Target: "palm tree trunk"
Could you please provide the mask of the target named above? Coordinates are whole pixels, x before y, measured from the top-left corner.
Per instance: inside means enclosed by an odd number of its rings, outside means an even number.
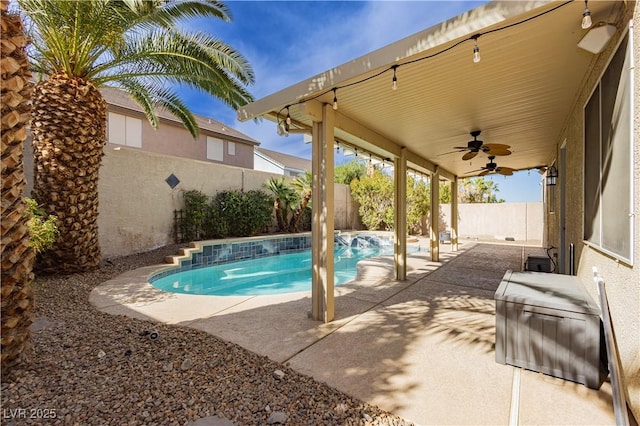
[[[0,4],[2,41],[1,46],[1,70],[2,80],[1,97],[2,101],[1,138],[1,242],[1,364],[3,376],[10,371],[10,367],[18,363],[23,359],[29,340],[29,327],[32,323],[34,299],[32,287],[34,250],[29,246],[28,219],[25,215],[26,204],[22,196],[25,183],[23,164],[23,144],[27,136],[26,127],[30,114],[31,75],[24,49],[27,43],[19,16],[7,13],[8,1],[2,0]]]
[[[283,232],[286,230],[285,220],[284,218],[283,211],[282,202],[280,198],[276,198],[274,202],[274,206],[276,219],[278,227],[278,231]]]
[[[311,198],[311,191],[305,192],[305,194],[298,208],[293,214],[290,221],[289,228],[289,232],[300,232],[300,221],[303,215],[307,208],[309,202]]]
[[[100,266],[101,255],[98,238],[98,189],[99,169],[106,139],[106,104],[101,94],[91,83],[79,78],[70,78],[63,74],[52,74],[49,79],[36,84],[34,92],[32,125],[35,169],[33,196],[44,211],[57,216],[60,234],[51,250],[44,252],[39,260],[38,267],[46,271],[66,273],[92,270]]]

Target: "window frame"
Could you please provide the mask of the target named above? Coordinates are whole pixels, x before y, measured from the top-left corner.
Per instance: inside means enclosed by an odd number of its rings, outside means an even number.
[[[613,51],[583,106],[583,152],[582,173],[583,193],[582,232],[584,244],[597,250],[619,262],[632,266],[634,265],[635,250],[635,233],[633,217],[635,204],[634,185],[633,149],[635,104],[634,99],[634,60],[633,31],[631,23],[619,39]],[[618,91],[625,78],[627,87],[627,100],[623,100],[629,114],[628,128],[621,130],[628,135],[628,159],[629,173],[627,177],[629,186],[628,197],[628,227],[629,231],[628,240],[629,248],[627,253],[620,253],[606,246],[603,225],[605,218],[603,203],[603,161],[603,115],[602,111],[603,101],[603,79],[626,38],[627,46],[621,69],[621,76],[617,86]],[[598,96],[597,102],[598,116],[598,140],[591,143],[597,143],[598,149],[598,181],[596,186],[595,197],[598,207],[592,214],[597,216],[597,228],[593,226],[593,232],[597,231],[597,242],[593,236],[587,239],[587,212],[587,171],[587,108],[597,92]],[[620,105],[616,98],[613,106],[614,110]],[[628,63],[628,67],[623,66]]]

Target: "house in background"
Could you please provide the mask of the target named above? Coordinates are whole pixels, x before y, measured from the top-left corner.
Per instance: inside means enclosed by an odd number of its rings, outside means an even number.
[[[215,120],[196,115],[195,119],[200,131],[199,137],[195,140],[181,122],[166,110],[158,109],[159,125],[157,130],[151,126],[138,104],[131,99],[127,93],[117,89],[106,88],[100,90],[108,105],[107,137],[109,145],[120,145],[155,153],[218,163],[250,169],[254,169],[254,148],[259,142],[240,132]]]
[[[311,160],[306,159],[266,149],[254,147],[254,169],[293,177],[304,176],[306,172],[310,172],[312,165]]]

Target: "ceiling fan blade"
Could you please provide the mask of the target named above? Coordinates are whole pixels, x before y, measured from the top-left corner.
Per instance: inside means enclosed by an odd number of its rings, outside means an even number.
[[[514,169],[507,167],[498,167],[496,170],[496,172],[500,174],[505,176],[509,176],[513,175]]]
[[[472,152],[467,152],[467,153],[463,155],[462,160],[466,161],[474,158],[477,154],[477,152],[476,152],[470,151]]]
[[[456,149],[458,150],[442,153],[443,154],[438,154],[438,156],[448,155],[449,154],[462,152],[467,150],[465,149]],[[453,148],[458,148],[456,147],[455,147]]]
[[[505,144],[500,144],[490,143],[488,144],[484,144],[483,147],[489,147],[489,149],[503,149],[507,150],[510,149],[510,146]]]
[[[466,172],[465,174],[469,174],[474,173],[481,171],[486,170],[485,168],[480,168],[482,169],[478,169]]]
[[[489,155],[500,156],[504,156],[512,154],[512,152],[511,151],[506,149],[492,148],[487,151],[483,151],[485,152]]]
[[[484,176],[492,172],[493,171],[488,169],[486,170],[485,170],[478,175],[479,176]]]
[[[460,151],[465,151],[469,149],[468,147],[456,146],[455,146],[451,148],[459,150],[462,150]]]

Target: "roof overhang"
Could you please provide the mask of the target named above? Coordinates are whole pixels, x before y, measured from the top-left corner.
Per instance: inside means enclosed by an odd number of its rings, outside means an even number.
[[[548,165],[553,161],[564,125],[577,100],[597,56],[578,47],[578,43],[588,31],[580,27],[585,2],[531,1],[494,1],[383,48],[341,65],[242,107],[237,114],[241,121],[261,117],[277,122],[290,112],[293,128],[308,129],[318,120],[321,104],[333,102],[335,87],[339,105],[336,115],[335,140],[361,148],[381,158],[397,156],[404,147],[412,168],[433,172],[437,168],[444,177],[473,176],[488,160],[486,155],[479,155],[470,162],[461,160],[462,152],[454,152],[453,146],[466,146],[472,130],[482,130],[479,139],[487,143],[507,144],[511,147],[512,155],[495,158],[498,165],[518,169]],[[616,25],[625,3],[617,1],[595,1],[588,3],[594,23],[605,22]],[[472,61],[475,35],[483,59],[476,64]],[[391,90],[394,65],[399,89]]]

